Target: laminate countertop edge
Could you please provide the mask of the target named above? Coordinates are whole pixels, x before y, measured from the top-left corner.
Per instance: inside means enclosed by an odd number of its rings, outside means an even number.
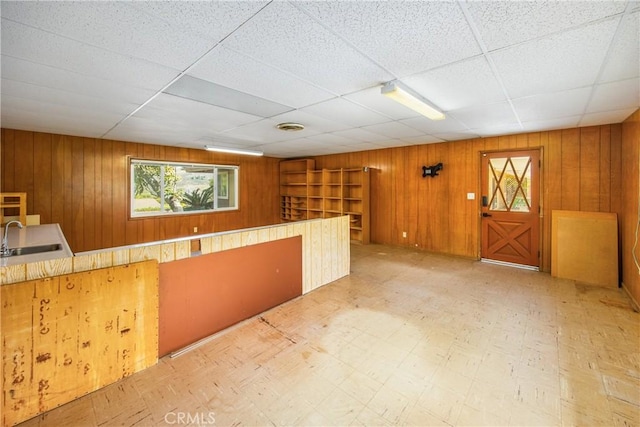
[[[34,254],[6,257],[0,257],[0,267],[7,267],[9,266],[72,257],[74,256],[59,225],[60,224],[49,224],[25,226],[21,229],[12,224],[8,230],[8,248],[28,247],[52,244],[59,244],[63,247],[58,251],[43,252]],[[0,232],[0,238],[3,238],[4,232],[4,226]]]

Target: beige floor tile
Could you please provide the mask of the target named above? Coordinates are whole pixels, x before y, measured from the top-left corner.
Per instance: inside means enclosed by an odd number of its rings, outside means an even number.
[[[385,384],[374,396],[367,405],[367,407],[394,425],[401,424],[406,416],[408,411],[416,402],[420,396],[415,396],[409,397],[405,394],[402,394],[392,387]]]
[[[457,426],[504,426],[509,424],[507,419],[486,410],[473,408],[467,405],[463,405],[459,416],[455,424]]]
[[[560,410],[557,415],[548,413],[528,404],[517,403],[512,407],[511,416],[509,420],[509,425],[518,426],[555,426],[561,423]]]
[[[405,373],[421,379],[428,383],[436,372],[442,365],[444,358],[442,357],[434,357],[430,359],[424,358],[411,353],[402,361],[398,367],[398,370]]]
[[[574,402],[562,400],[561,403],[561,424],[564,426],[611,426],[614,424],[613,415],[608,409],[607,405],[603,405],[599,411],[595,411],[587,405],[585,406],[576,404]]]
[[[414,426],[418,427],[431,426],[450,426],[451,424],[445,422],[434,415],[419,405],[417,404],[410,408],[409,408],[402,424],[404,426]]]
[[[382,383],[358,371],[354,371],[337,386],[343,391],[356,399],[366,405],[382,387]]]
[[[351,425],[355,426],[368,427],[379,427],[394,426],[394,425],[367,407],[365,407],[351,424]]]
[[[157,365],[22,424],[26,426],[164,426],[166,414],[181,412],[196,426],[198,418],[213,413],[218,425],[248,426],[351,425],[369,426],[402,425],[518,425],[640,426],[640,314],[631,311],[625,292],[583,285],[548,275],[395,247],[372,245],[353,245],[351,275],[251,319],[182,357],[161,359]]]
[[[432,414],[438,419],[446,423],[453,425],[457,419],[464,405],[465,395],[434,385],[424,391],[417,404],[428,412]]]
[[[334,425],[338,426],[351,424],[362,411],[366,405],[352,396],[338,388],[336,388],[332,393],[320,402],[316,407],[317,411],[320,413],[329,421],[330,425]]]
[[[466,395],[470,389],[473,379],[442,366],[435,374],[432,380],[432,384],[444,389],[446,389],[461,395]]]

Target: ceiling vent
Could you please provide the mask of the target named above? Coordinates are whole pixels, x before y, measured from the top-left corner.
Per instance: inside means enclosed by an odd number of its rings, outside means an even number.
[[[297,123],[287,122],[285,123],[281,123],[276,126],[279,130],[290,132],[300,131],[304,129],[304,125]]]

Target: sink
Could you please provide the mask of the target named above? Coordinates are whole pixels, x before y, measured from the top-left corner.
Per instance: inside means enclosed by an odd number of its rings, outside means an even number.
[[[46,252],[51,252],[63,249],[61,244],[46,244],[48,245],[30,246],[26,247],[10,248],[9,250],[9,254],[3,256],[17,256],[34,254]]]

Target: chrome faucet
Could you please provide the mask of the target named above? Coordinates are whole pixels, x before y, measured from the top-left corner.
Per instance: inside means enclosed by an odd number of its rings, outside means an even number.
[[[5,228],[1,246],[0,247],[0,256],[7,256],[11,253],[10,252],[8,245],[8,230],[9,226],[13,223],[17,224],[19,229],[23,229],[23,225],[20,221],[16,220],[13,220],[6,223]]]

